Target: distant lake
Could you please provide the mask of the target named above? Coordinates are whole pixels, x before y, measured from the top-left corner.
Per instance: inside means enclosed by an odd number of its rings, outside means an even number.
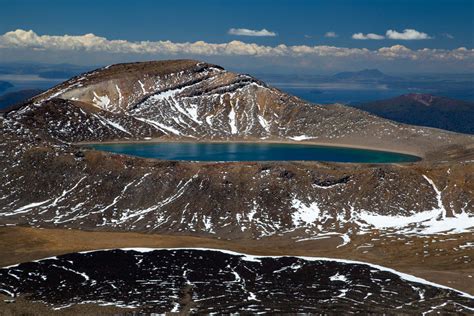
[[[423,92],[419,90],[401,89],[388,88],[382,85],[378,86],[371,85],[355,84],[350,85],[334,84],[304,85],[293,85],[281,83],[273,83],[274,86],[285,92],[298,97],[312,103],[325,104],[340,103],[345,104],[358,103],[386,99],[409,93],[418,92]]]
[[[398,153],[342,147],[322,146],[303,144],[250,143],[208,143],[176,142],[166,142],[164,143],[135,143],[93,144],[88,146],[98,150],[141,157],[168,160],[197,161],[321,161],[367,163],[391,163],[414,162],[420,160],[420,157]]]
[[[14,86],[6,90],[5,93],[12,92],[29,89],[41,89],[46,90],[68,79],[56,79],[42,78],[35,74],[23,74],[19,75],[15,74],[0,74],[0,80],[10,82]]]

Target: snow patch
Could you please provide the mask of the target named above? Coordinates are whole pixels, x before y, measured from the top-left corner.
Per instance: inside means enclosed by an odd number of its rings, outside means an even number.
[[[142,80],[138,80],[139,83],[143,93],[146,94],[147,92],[144,85],[141,81]]]
[[[314,139],[316,137],[312,137],[304,135],[300,135],[300,136],[287,137],[292,140],[299,141],[310,139]]]
[[[343,275],[341,275],[338,273],[337,273],[329,278],[331,279],[329,280],[334,281],[340,281],[348,283],[346,282],[348,282],[347,278]]]
[[[122,93],[121,95],[121,91],[117,84],[115,86],[118,94],[119,100],[119,106],[121,105],[123,98]]]
[[[236,123],[236,115],[233,107],[231,107],[231,109],[229,113],[229,124],[231,129],[231,133],[233,134],[237,134],[238,131]]]
[[[454,217],[447,217],[445,208],[442,201],[442,192],[439,190],[431,179],[424,175],[423,176],[432,187],[436,195],[437,205],[433,210],[416,213],[410,216],[386,215],[381,215],[372,213],[365,211],[360,212],[358,217],[363,221],[377,229],[397,228],[401,230],[405,233],[413,233],[417,234],[428,235],[446,232],[457,233],[467,232],[470,228],[474,227],[474,216],[471,216],[464,211],[459,214],[454,214]]]
[[[107,109],[111,102],[109,97],[107,95],[101,96],[97,95],[97,94],[95,91],[93,92],[94,96],[93,101],[95,105],[103,109]]]
[[[307,226],[314,223],[320,216],[320,211],[319,207],[316,202],[312,202],[308,205],[307,205],[297,198],[293,198],[291,202],[291,206],[297,211],[292,213],[293,224],[296,228],[302,224]]]

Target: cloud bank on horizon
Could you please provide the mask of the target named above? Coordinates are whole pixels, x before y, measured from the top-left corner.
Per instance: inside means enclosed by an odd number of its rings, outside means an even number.
[[[415,50],[399,44],[371,50],[366,48],[351,48],[323,45],[310,46],[306,45],[289,45],[281,44],[273,46],[242,42],[236,40],[224,43],[210,43],[203,41],[177,43],[170,41],[143,41],[113,40],[98,36],[91,33],[82,35],[39,35],[33,31],[20,29],[0,35],[0,55],[3,50],[16,51],[65,53],[74,52],[162,56],[238,56],[260,58],[258,57],[292,58],[305,59],[299,64],[307,66],[312,62],[314,63],[323,58],[325,62],[334,62],[340,60],[345,60],[351,63],[356,60],[361,60],[366,62],[379,61],[416,61],[416,63],[430,62],[438,64],[443,63],[462,63],[463,68],[474,69],[474,50],[461,47],[454,49],[440,49],[424,48]],[[429,35],[412,29],[407,29],[402,32],[388,30],[385,36],[390,39],[401,40],[430,39]],[[246,29],[231,29],[233,34],[248,36],[275,36],[270,34],[277,34],[264,29],[257,31]],[[384,37],[373,33],[367,34],[357,33],[352,36],[356,39],[380,39]],[[334,37],[332,33],[330,37]]]

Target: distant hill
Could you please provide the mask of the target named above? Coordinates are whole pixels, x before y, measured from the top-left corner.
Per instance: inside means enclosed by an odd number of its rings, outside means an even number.
[[[353,104],[352,106],[357,108],[385,118],[404,123],[438,128],[463,133],[474,134],[474,102],[470,102],[452,99],[444,97],[425,94],[406,94],[394,98],[361,104]]]
[[[383,73],[377,69],[366,69],[361,71],[353,72],[344,72],[338,73],[332,76],[332,79],[336,80],[349,81],[384,81],[397,79],[397,77],[390,76]]]
[[[1,111],[28,100],[30,98],[42,92],[44,90],[36,89],[27,89],[29,90],[24,90],[7,93],[4,95],[0,96],[0,111]]]
[[[10,82],[4,81],[0,81],[0,92],[2,92],[9,88],[13,87],[13,86]]]

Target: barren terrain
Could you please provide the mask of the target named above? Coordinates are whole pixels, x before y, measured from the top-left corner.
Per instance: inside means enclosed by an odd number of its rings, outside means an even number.
[[[226,249],[257,255],[300,255],[358,260],[382,265],[473,294],[474,162],[474,136],[396,123],[341,105],[323,106],[310,104],[275,89],[252,77],[228,72],[217,66],[193,61],[165,61],[111,66],[73,78],[0,117],[0,182],[0,265],[4,266],[84,250],[131,247],[200,247]],[[152,160],[95,151],[85,145],[92,142],[127,142],[131,141],[229,141],[306,143],[377,149],[415,154],[423,158],[420,162],[403,164],[354,164],[307,162],[259,162],[203,163]],[[34,308],[21,298],[15,304],[1,305],[8,312],[28,312]],[[86,305],[69,309],[83,312],[98,311]],[[108,313],[115,309],[99,309]]]

